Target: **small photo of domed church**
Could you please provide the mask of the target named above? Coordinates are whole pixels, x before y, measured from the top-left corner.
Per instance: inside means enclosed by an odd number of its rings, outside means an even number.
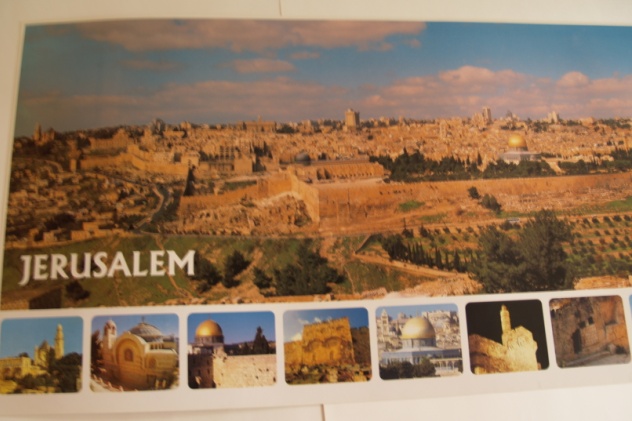
[[[460,335],[460,323],[456,305],[450,304],[443,305],[427,305],[379,307],[376,312],[376,328],[378,348],[380,377],[385,380],[427,377],[438,377],[458,375],[462,373],[462,353]]]
[[[179,345],[178,318],[176,314],[152,314],[144,315],[98,316],[93,319],[92,324],[90,359],[91,370],[90,389],[96,392],[117,392],[173,389],[178,386],[179,370],[179,362],[178,349]]]
[[[7,394],[72,393],[81,390],[82,342],[83,320],[79,317],[60,317],[56,318],[4,319],[0,328],[0,393]]]
[[[187,327],[188,341],[187,348],[188,360],[188,384],[191,389],[257,387],[270,386],[276,384],[277,372],[277,363],[275,333],[275,321],[273,312],[200,313],[189,315]]]

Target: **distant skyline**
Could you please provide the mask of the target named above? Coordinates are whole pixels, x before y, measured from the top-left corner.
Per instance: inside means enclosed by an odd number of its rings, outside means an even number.
[[[201,313],[191,314],[188,318],[187,333],[188,331],[187,342],[192,343],[195,338],[195,332],[199,324],[209,319],[214,321],[220,325],[224,336],[224,343],[228,345],[236,344],[253,341],[255,337],[257,327],[262,327],[262,332],[268,341],[275,341],[275,336],[274,313],[267,311],[262,312],[245,312],[223,313]]]
[[[347,107],[361,112],[361,119],[400,116],[419,119],[458,116],[468,117],[489,105],[495,118],[510,110],[522,118],[540,119],[555,109],[563,118],[632,116],[632,27],[402,22],[192,20],[127,20],[119,21],[27,26],[25,35],[16,122],[16,136],[32,134],[36,123],[63,131],[119,125],[142,125],[157,117],[174,124],[186,121],[201,124],[233,123],[258,118],[286,122],[325,118],[341,120]]]
[[[34,347],[40,345],[45,339],[52,348],[55,344],[55,337],[57,333],[57,326],[61,323],[64,336],[64,355],[75,352],[82,355],[83,320],[79,317],[54,317],[52,318],[12,319],[3,320],[0,326],[0,358],[18,356],[21,352],[26,352],[32,360],[34,357]]]
[[[397,318],[398,314],[402,313],[409,317],[415,317],[420,316],[424,313],[429,312],[443,311],[458,312],[458,307],[454,304],[435,304],[429,305],[413,305],[389,306],[377,307],[375,317],[377,318],[381,317],[383,310],[393,319]]]

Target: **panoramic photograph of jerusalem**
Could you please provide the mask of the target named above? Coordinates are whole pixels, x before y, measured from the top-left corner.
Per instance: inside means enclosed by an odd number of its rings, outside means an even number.
[[[125,20],[25,27],[10,180],[0,309],[7,310],[74,307],[299,302],[627,287],[632,264],[632,64],[630,27],[395,22],[196,20]]]

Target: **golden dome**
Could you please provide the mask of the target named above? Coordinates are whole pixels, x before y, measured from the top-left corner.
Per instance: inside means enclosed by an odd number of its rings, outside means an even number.
[[[199,324],[195,331],[195,335],[197,338],[202,337],[212,337],[223,336],[222,330],[219,324],[214,321],[209,319]]]
[[[414,317],[407,321],[402,329],[401,338],[404,339],[431,339],[436,337],[435,331],[432,325],[427,318],[423,317]]]
[[[508,146],[510,149],[527,150],[527,144],[523,137],[521,135],[517,134],[512,134],[509,138],[508,142]]]

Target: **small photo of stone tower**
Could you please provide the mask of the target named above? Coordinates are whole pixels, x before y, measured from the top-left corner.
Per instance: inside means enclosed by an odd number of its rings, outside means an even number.
[[[466,306],[466,313],[471,371],[476,374],[534,371],[546,369],[549,365],[542,306],[540,300],[525,300],[522,301],[470,303]]]
[[[555,299],[550,301],[550,312],[552,324],[556,359],[558,366],[563,368],[574,367],[626,363],[630,362],[630,349],[621,296],[603,296],[601,297],[586,297]]]
[[[285,374],[286,382],[291,385],[302,384],[352,382],[363,382],[371,379],[371,365],[368,320],[368,311],[363,308],[351,308],[349,309],[327,309],[287,311],[284,315],[284,334]]]

